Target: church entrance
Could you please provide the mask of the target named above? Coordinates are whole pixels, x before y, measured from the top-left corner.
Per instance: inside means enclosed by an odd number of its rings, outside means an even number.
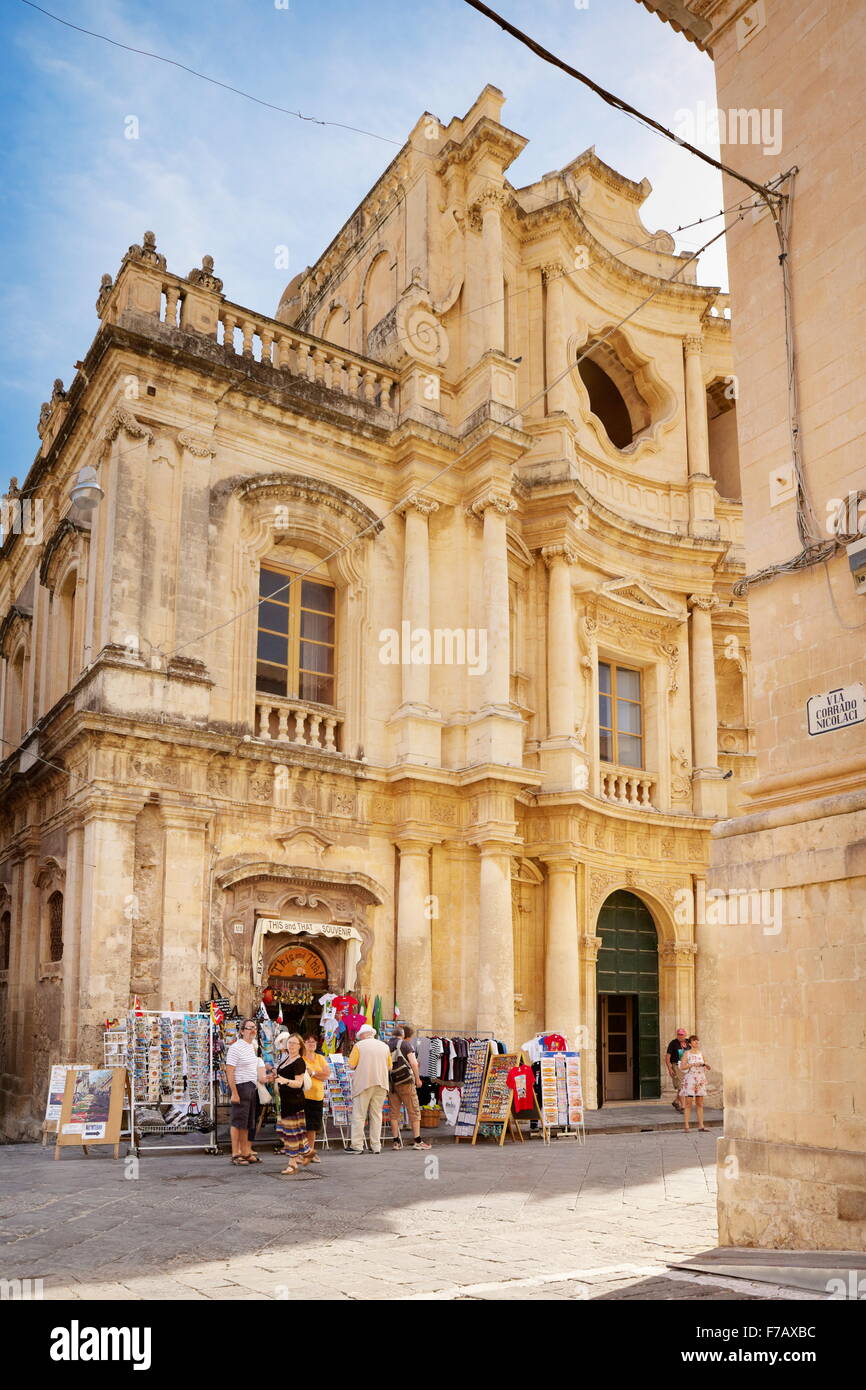
[[[599,914],[596,933],[602,940],[596,968],[598,999],[598,1102],[658,1098],[661,1093],[660,1075],[658,938],[654,920],[645,905],[632,893],[620,890],[607,898]]]

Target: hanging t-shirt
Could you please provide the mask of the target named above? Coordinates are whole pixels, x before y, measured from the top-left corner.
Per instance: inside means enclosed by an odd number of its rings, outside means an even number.
[[[523,1065],[511,1069],[507,1074],[506,1083],[513,1093],[513,1110],[518,1113],[535,1108],[535,1104],[533,1084],[534,1078],[530,1066]]]
[[[319,997],[318,1002],[322,1007],[321,1017],[320,1022],[323,1027],[330,1020],[336,1018],[336,1014],[334,1008],[334,1000],[338,997],[332,993],[326,993]]]
[[[533,1065],[541,1060],[542,1048],[540,1039],[537,1035],[536,1037],[526,1042],[521,1045],[521,1050]]]
[[[544,1036],[542,1041],[543,1049],[550,1052],[567,1050],[565,1038],[557,1033],[552,1033]]]
[[[445,1115],[446,1122],[450,1127],[455,1125],[460,1109],[462,1093],[460,1087],[444,1086],[440,1090],[440,1103]]]
[[[332,1000],[333,1009],[338,1019],[342,1020],[349,1012],[354,1014],[358,1012],[358,1000],[353,996],[346,994],[344,995],[334,996]]]

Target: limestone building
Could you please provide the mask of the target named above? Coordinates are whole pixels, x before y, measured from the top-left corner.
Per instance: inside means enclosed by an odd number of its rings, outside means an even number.
[[[41,447],[18,502],[41,503],[38,535],[13,530],[4,542],[0,603],[5,759],[2,764],[3,1100],[7,1133],[26,1133],[40,1113],[49,1061],[98,1057],[102,1024],[138,995],[153,1007],[197,1003],[213,985],[250,1009],[269,983],[379,995],[420,1027],[489,1032],[511,1044],[554,1027],[582,1047],[588,1100],[660,1095],[662,1050],[677,1026],[700,1027],[710,1054],[716,1034],[712,960],[704,959],[690,904],[705,880],[710,825],[738,807],[740,782],[753,771],[745,606],[731,595],[743,566],[729,322],[724,295],[696,283],[695,264],[639,218],[651,186],[619,176],[591,151],[523,189],[505,175],[527,142],[500,122],[502,94],[487,86],[464,119],[421,118],[401,151],[317,262],[290,283],[273,318],[229,301],[209,259],[187,276],[173,274],[149,232],[98,292],[98,332],[67,392],[59,383],[40,420]],[[90,508],[75,483],[91,467],[102,495]]]
[[[787,247],[802,483],[793,475],[780,248],[771,217],[765,210],[738,223],[728,237],[748,572],[770,571],[747,589],[754,650],[753,680],[758,776],[746,789],[741,815],[716,827],[712,837],[711,882],[719,892],[751,886],[777,897],[778,932],[739,923],[716,935],[726,1094],[726,1136],[720,1147],[719,1188],[720,1239],[724,1245],[866,1250],[866,761],[864,713],[866,587],[857,588],[848,553],[866,551],[866,495],[862,443],[864,413],[862,303],[864,240],[862,135],[866,118],[862,78],[866,41],[866,9],[855,0],[792,7],[783,0],[643,0],[713,57],[724,163],[760,183],[785,173],[781,188],[789,198],[791,235]],[[726,176],[725,205],[738,202],[749,189]],[[762,134],[776,132],[770,152]]]

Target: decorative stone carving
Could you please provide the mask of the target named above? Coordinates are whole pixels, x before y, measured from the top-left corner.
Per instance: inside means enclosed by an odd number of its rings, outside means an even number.
[[[591,908],[595,909],[608,894],[612,885],[619,881],[619,876],[594,870],[590,877],[590,900]]]
[[[153,443],[153,432],[146,426],[140,423],[129,409],[122,405],[117,405],[113,409],[109,417],[103,436],[103,440],[106,446],[113,442],[121,431],[133,438],[146,439],[149,443]]]
[[[517,502],[507,494],[490,489],[481,494],[468,505],[466,509],[467,514],[470,518],[481,521],[488,507],[492,508],[501,515],[506,515],[517,510]]]
[[[672,774],[671,779],[671,799],[675,802],[687,802],[691,799],[692,789],[692,769],[684,749],[680,749],[671,753]]]
[[[167,759],[163,760],[149,759],[134,754],[130,760],[130,781],[144,781],[160,783],[176,786],[180,784],[180,770],[178,764]]]
[[[204,255],[201,268],[192,268],[187,277],[188,281],[199,286],[204,289],[220,293],[223,287],[223,281],[213,274],[214,262],[210,255]]]
[[[555,559],[563,558],[567,565],[577,564],[578,556],[575,548],[566,543],[562,544],[550,545],[541,548],[541,556],[546,566],[550,568]]]
[[[190,432],[184,431],[177,435],[177,442],[180,447],[196,457],[203,458],[215,456],[216,450],[211,442]]]
[[[257,776],[251,778],[249,784],[250,796],[255,800],[263,802],[269,802],[272,798],[272,779],[268,777]]]
[[[166,270],[166,257],[157,251],[156,234],[152,231],[145,231],[141,245],[135,244],[130,246],[123,260],[135,260],[152,266],[161,270]]]
[[[719,598],[714,595],[690,595],[687,601],[689,609],[698,609],[710,613],[716,609],[719,605]]]
[[[396,515],[404,515],[413,508],[424,516],[428,516],[436,512],[440,505],[437,501],[413,492],[409,497],[395,508]]]
[[[101,314],[114,286],[112,276],[106,273],[101,276],[100,287],[96,302],[96,313],[101,316]]]

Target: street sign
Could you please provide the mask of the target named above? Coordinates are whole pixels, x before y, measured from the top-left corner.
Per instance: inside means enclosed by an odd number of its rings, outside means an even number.
[[[866,690],[862,681],[819,695],[810,697],[807,702],[808,733],[813,736],[861,723],[866,719]]]

